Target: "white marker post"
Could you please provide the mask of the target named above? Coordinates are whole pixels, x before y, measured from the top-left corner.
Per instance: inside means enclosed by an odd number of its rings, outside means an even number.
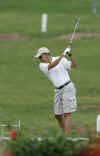
[[[41,32],[47,32],[47,27],[48,15],[45,13],[43,13],[41,19]]]
[[[98,115],[97,118],[97,134],[100,134],[100,115]]]
[[[96,2],[97,4],[96,0],[93,0],[93,13],[96,13]]]

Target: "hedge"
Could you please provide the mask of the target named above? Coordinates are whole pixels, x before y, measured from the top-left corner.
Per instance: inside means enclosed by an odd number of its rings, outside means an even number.
[[[9,146],[10,152],[11,152],[13,156],[73,156],[77,155],[83,146],[86,142],[82,141],[74,141],[68,137],[66,136],[62,133],[54,137],[40,137],[28,138],[23,136],[17,137],[18,138],[12,140],[9,142]]]

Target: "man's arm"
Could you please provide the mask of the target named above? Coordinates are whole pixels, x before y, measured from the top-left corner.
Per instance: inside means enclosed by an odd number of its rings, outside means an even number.
[[[74,58],[71,54],[70,58],[72,65],[71,63],[71,68],[76,68],[77,66]]]
[[[76,64],[74,57],[72,56],[71,47],[72,46],[68,46],[67,50],[66,48],[64,52],[64,53],[68,55],[70,58],[70,60],[72,64],[71,63],[71,68],[76,68],[77,65]]]
[[[49,70],[54,67],[58,64],[59,64],[60,61],[67,53],[70,58],[72,65],[71,63],[71,68],[76,68],[76,64],[71,52],[69,51],[71,51],[71,47],[68,47],[62,54],[60,57],[51,63],[52,62],[49,62],[48,69]],[[70,48],[70,49],[69,50],[69,48]]]
[[[50,64],[48,66],[48,70],[49,70],[57,65],[64,56],[64,55],[63,53],[60,57],[51,63],[50,61]]]

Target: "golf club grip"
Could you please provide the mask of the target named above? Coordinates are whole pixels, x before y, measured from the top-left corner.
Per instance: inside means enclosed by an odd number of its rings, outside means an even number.
[[[72,42],[69,42],[69,46],[73,47],[72,46]]]

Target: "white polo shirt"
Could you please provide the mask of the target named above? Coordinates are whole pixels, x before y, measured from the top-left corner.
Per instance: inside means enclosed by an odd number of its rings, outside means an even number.
[[[70,69],[71,69],[71,61],[68,61],[64,56],[57,65],[49,70],[48,71],[48,67],[49,63],[40,63],[39,67],[40,65],[40,70],[49,78],[55,87],[59,87],[63,85],[67,82],[70,81],[70,77],[67,70]],[[52,57],[52,62],[56,60],[57,59],[59,58],[57,57]]]

